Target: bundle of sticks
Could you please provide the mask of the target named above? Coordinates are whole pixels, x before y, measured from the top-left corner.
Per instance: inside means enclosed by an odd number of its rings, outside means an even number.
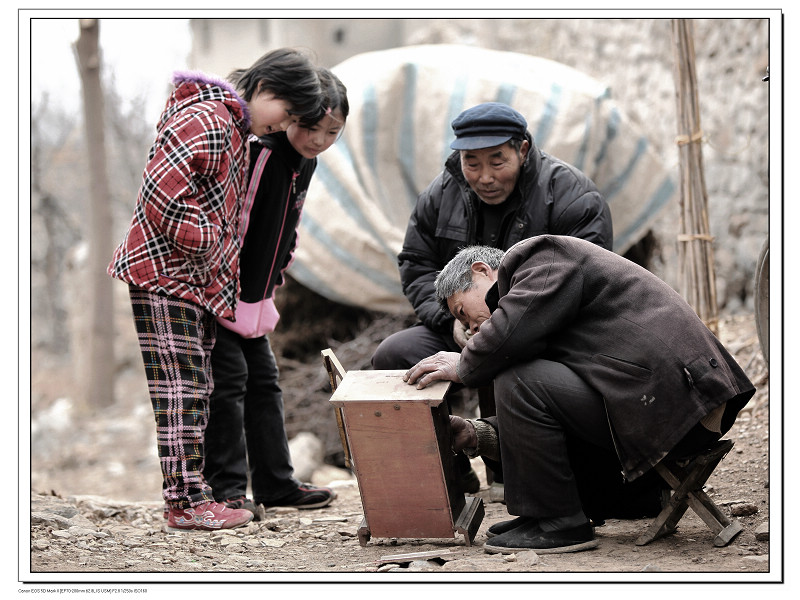
[[[695,66],[694,33],[692,19],[673,19],[672,32],[678,127],[677,143],[679,154],[681,191],[680,198],[680,232],[678,236],[679,249],[681,293],[713,333],[718,334],[718,312],[716,292],[713,241],[709,226],[708,211],[708,202],[703,169],[702,143],[703,139],[698,98]]]

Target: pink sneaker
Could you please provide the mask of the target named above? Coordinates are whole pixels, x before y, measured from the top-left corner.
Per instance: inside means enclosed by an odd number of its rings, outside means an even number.
[[[167,528],[177,530],[202,530],[207,531],[236,528],[249,523],[253,518],[253,514],[249,510],[228,508],[224,504],[213,502],[208,502],[195,506],[182,509],[171,507],[168,514],[167,523]]]

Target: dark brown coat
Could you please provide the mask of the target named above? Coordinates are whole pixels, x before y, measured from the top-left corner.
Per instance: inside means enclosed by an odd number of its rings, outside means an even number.
[[[660,460],[699,420],[719,405],[732,400],[739,411],[756,390],[738,364],[679,294],[649,271],[616,254],[578,238],[546,235],[523,241],[509,249],[498,271],[498,280],[486,299],[493,313],[462,352],[457,372],[467,386],[486,385],[509,364],[543,357],[567,365],[603,396],[611,429],[625,476],[633,480]]]

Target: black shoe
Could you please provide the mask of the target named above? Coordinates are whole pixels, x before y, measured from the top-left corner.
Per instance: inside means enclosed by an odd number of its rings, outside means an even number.
[[[537,521],[532,521],[504,533],[493,537],[491,541],[484,544],[484,550],[489,553],[514,553],[529,550],[533,550],[539,554],[549,554],[575,552],[590,549],[599,545],[599,540],[595,539],[593,530],[589,522],[577,527],[548,532],[542,530]]]
[[[499,522],[491,526],[487,529],[487,538],[491,538],[500,535],[527,523],[534,519],[530,517],[521,516],[514,519],[505,521]]]
[[[311,509],[320,508],[329,505],[336,497],[336,493],[329,488],[313,486],[309,484],[302,484],[292,493],[280,499],[261,503],[265,507],[281,506],[282,507],[294,507],[300,509]]]
[[[244,509],[249,511],[255,514],[257,509],[253,501],[249,499],[245,496],[236,496],[238,497],[228,498],[221,502],[223,504],[228,508],[239,509]]]

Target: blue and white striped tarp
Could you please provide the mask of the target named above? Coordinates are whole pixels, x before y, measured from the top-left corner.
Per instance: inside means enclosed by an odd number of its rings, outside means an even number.
[[[565,65],[533,56],[455,45],[425,45],[360,54],[332,68],[347,87],[351,111],[342,139],[320,156],[318,169],[309,190],[300,227],[299,247],[289,273],[303,285],[332,300],[377,311],[410,312],[410,307],[400,287],[396,256],[401,249],[408,218],[418,195],[442,169],[453,137],[450,123],[462,110],[486,101],[506,102],[525,116],[536,144],[545,151],[578,167],[593,179],[610,204],[614,223],[614,250],[622,254],[645,235],[654,218],[676,195],[674,176],[649,147],[648,140],[625,119],[602,83]]]

